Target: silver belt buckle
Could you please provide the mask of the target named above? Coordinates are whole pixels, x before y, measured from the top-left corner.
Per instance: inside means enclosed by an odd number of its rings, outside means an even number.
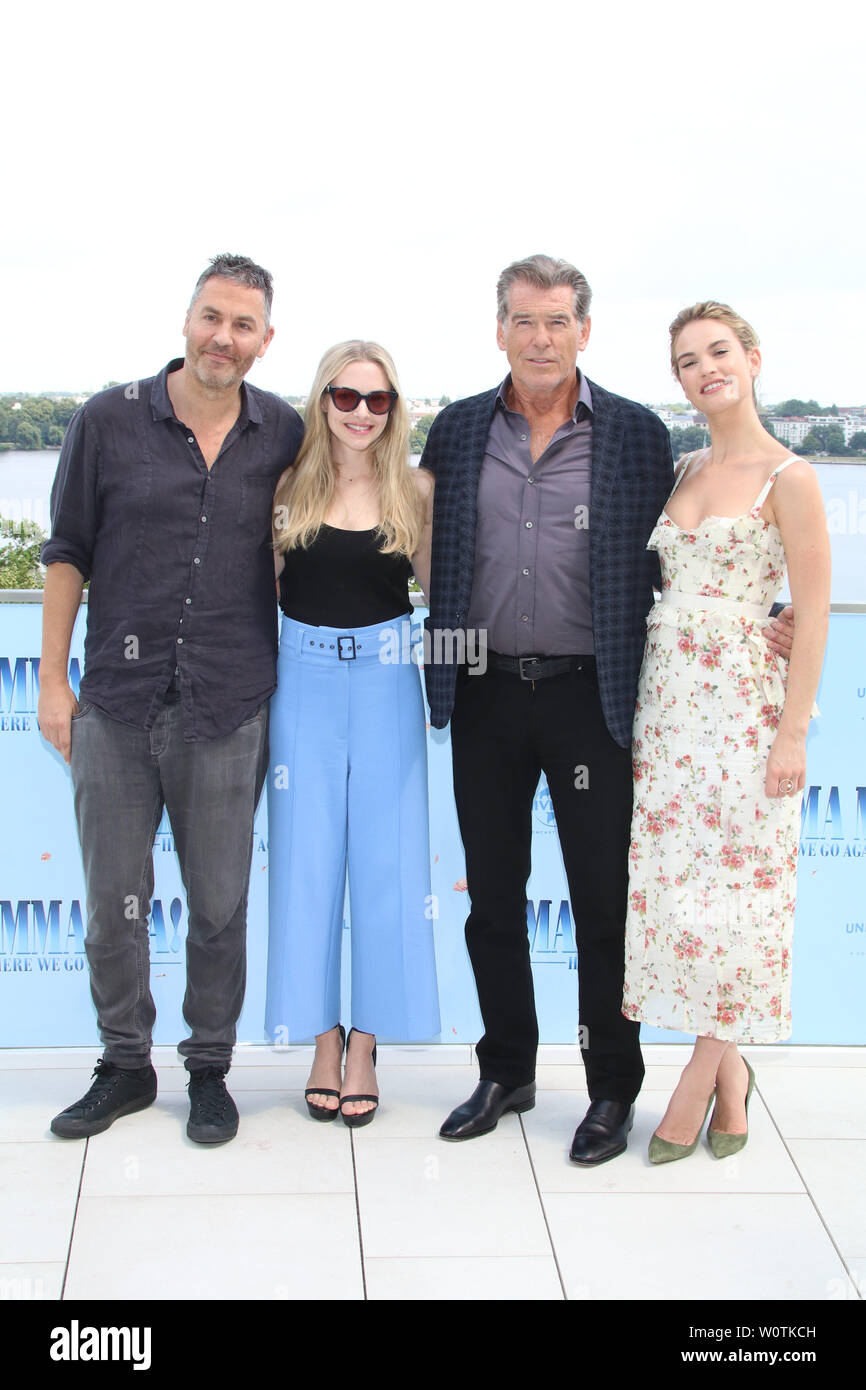
[[[524,667],[524,663],[540,663],[544,658],[537,656],[526,656],[518,658],[519,666],[519,675],[521,680],[528,681],[532,681],[537,678],[537,675],[531,674],[525,674]]]
[[[356,659],[355,640],[352,635],[338,636],[338,656],[341,661]],[[344,644],[349,644],[349,649],[344,648]]]

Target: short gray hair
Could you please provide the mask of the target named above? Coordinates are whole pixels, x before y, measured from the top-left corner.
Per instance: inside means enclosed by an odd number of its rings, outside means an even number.
[[[591,289],[585,276],[571,264],[564,260],[538,254],[512,263],[503,270],[497,284],[497,319],[504,324],[508,314],[508,300],[510,288],[515,281],[522,280],[539,289],[552,289],[562,285],[571,287],[574,294],[574,310],[576,318],[582,325],[588,316],[591,302]]]
[[[224,278],[248,287],[260,290],[263,296],[264,306],[265,327],[269,328],[273,293],[273,281],[270,273],[247,257],[226,253],[222,253],[212,258],[208,266],[198,279],[190,302],[192,308],[206,282],[212,278]]]

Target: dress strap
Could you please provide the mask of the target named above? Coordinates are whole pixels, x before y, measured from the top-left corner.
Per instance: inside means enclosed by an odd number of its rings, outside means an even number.
[[[749,513],[750,517],[757,518],[765,500],[779,473],[797,460],[798,456],[792,454],[780,463],[769,476]]]
[[[698,451],[694,451],[684,456],[680,463],[681,465],[677,471],[673,487],[669,497],[672,497],[687,471],[693,459]]]

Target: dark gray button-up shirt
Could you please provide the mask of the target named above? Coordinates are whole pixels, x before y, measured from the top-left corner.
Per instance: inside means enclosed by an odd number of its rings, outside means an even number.
[[[592,399],[586,379],[581,374],[578,400],[573,417],[558,429],[535,465],[530,455],[530,427],[524,415],[507,407],[506,396],[510,376],[500,387],[479,482],[475,564],[467,627],[486,631],[488,647],[509,656],[587,654],[594,652],[591,616],[589,566],[589,511],[592,435]]]
[[[112,717],[145,730],[153,725],[176,667],[179,672],[185,740],[205,740],[229,733],[252,715],[275,688],[277,621],[270,522],[273,493],[280,474],[294,460],[304,429],[298,414],[277,396],[242,383],[240,414],[209,471],[192,431],[176,418],[167,390],[167,376],[184,364],[178,358],[155,377],[98,393],[81,408],[68,427],[51,496],[52,535],[42,548],[43,563],[68,562],[90,581],[84,675],[80,695]]]

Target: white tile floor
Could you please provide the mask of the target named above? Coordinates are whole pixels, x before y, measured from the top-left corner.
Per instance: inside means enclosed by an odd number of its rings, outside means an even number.
[[[741,1155],[718,1163],[703,1142],[690,1160],[652,1169],[645,1151],[688,1050],[659,1045],[646,1047],[647,1077],[627,1155],[593,1170],[568,1163],[570,1137],[587,1104],[582,1069],[570,1048],[541,1048],[537,1107],[522,1117],[507,1116],[494,1134],[460,1146],[439,1141],[436,1130],[447,1112],[471,1092],[477,1076],[469,1047],[380,1048],[379,1072],[383,1101],[374,1124],[358,1131],[310,1122],[303,1103],[310,1051],[240,1048],[229,1081],[242,1115],[239,1135],[228,1145],[205,1149],[186,1139],[186,1075],[173,1049],[154,1055],[160,1083],[158,1103],[87,1142],[57,1140],[47,1129],[51,1116],[86,1091],[96,1051],[0,1051],[0,1298],[135,1299],[510,1300],[707,1299],[858,1300],[866,1291],[866,1048],[747,1048],[757,1076],[749,1144]]]

